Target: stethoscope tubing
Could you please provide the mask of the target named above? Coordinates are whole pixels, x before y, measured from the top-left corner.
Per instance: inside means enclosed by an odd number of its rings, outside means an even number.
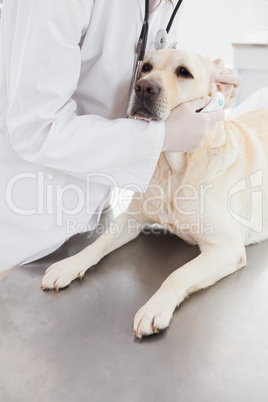
[[[145,0],[145,14],[142,28],[141,32],[136,49],[136,53],[134,63],[133,73],[128,96],[128,101],[125,116],[123,117],[128,118],[128,110],[130,98],[141,70],[142,65],[145,55],[149,29],[149,0]],[[178,0],[176,5],[170,18],[166,28],[166,33],[168,34],[172,26],[175,17],[183,0]]]
[[[183,0],[179,0],[176,5],[171,16],[166,28],[166,30],[167,34],[168,34],[171,28],[175,17],[181,5]]]

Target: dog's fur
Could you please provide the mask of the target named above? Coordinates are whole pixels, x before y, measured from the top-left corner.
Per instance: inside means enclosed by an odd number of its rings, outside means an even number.
[[[268,108],[248,113],[236,119],[219,122],[200,147],[194,153],[162,153],[149,186],[144,194],[135,194],[126,212],[121,215],[112,223],[124,228],[118,238],[109,229],[91,245],[76,255],[52,265],[46,272],[41,285],[42,289],[58,289],[66,286],[77,277],[82,277],[88,268],[97,263],[101,258],[117,248],[137,237],[142,228],[142,224],[156,222],[191,244],[198,244],[202,253],[196,258],[172,273],[164,282],[160,288],[137,313],[134,320],[134,333],[139,337],[157,332],[168,326],[175,308],[191,293],[199,289],[207,287],[244,266],[246,262],[245,245],[262,241],[268,237],[267,193],[268,151]],[[175,50],[163,50],[155,53],[144,63],[145,67],[140,78],[156,82],[160,89],[156,96],[146,98],[142,101],[133,95],[130,114],[139,118],[165,120],[173,108],[180,104],[221,90],[225,95],[227,102],[232,87],[215,81],[214,66],[208,59],[191,52]],[[203,230],[191,230],[199,221],[203,221]],[[127,224],[129,219],[136,221],[136,228],[129,228]],[[188,76],[181,68],[186,69],[192,76]]]

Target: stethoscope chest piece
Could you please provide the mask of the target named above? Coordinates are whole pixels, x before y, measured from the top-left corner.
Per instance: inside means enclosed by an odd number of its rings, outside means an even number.
[[[165,29],[160,29],[157,33],[155,39],[155,48],[156,50],[160,50],[165,48],[167,43],[167,33]]]

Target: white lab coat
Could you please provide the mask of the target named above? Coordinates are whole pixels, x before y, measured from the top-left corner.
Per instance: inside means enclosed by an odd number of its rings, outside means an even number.
[[[160,154],[164,136],[164,124],[123,119],[133,67],[135,46],[140,33],[144,14],[144,0],[29,0],[25,1],[9,0],[4,2],[2,15],[0,95],[0,274],[20,264],[31,261],[48,254],[57,248],[72,235],[85,228],[78,224],[87,222],[89,231],[96,227],[104,204],[113,186],[124,187],[145,192]],[[161,4],[150,16],[149,51],[159,28],[165,27],[173,8],[163,0]]]

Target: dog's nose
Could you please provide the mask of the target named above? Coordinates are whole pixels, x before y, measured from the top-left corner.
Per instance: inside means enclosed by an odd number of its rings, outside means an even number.
[[[138,81],[135,86],[135,92],[138,97],[144,96],[148,96],[155,95],[159,93],[161,89],[160,85],[154,80],[150,80],[142,79]]]

